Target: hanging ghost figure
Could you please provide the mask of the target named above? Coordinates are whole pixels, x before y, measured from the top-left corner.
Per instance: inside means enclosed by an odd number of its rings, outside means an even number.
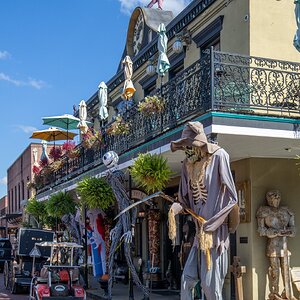
[[[145,299],[149,299],[149,291],[141,282],[134,266],[132,258],[131,247],[132,238],[134,234],[134,229],[136,218],[136,210],[132,210],[132,213],[128,212],[125,213],[120,216],[117,223],[110,233],[111,245],[109,254],[108,273],[109,271],[108,292],[108,299],[112,299],[113,268],[114,257],[117,247],[122,239],[124,243],[124,252],[129,269],[130,269],[131,275],[135,284],[143,293]],[[129,206],[131,202],[126,192],[124,185],[124,173],[119,170],[112,170],[112,168],[117,166],[118,160],[118,155],[113,151],[108,151],[103,157],[103,163],[110,169],[107,175],[107,183],[111,186],[117,200],[119,211],[122,211]]]

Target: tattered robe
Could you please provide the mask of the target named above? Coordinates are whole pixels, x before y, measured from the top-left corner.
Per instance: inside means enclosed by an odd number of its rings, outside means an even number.
[[[222,299],[222,289],[228,266],[227,252],[229,245],[229,237],[228,226],[226,219],[232,208],[237,202],[237,195],[229,164],[229,156],[223,148],[218,148],[212,155],[207,166],[204,174],[203,181],[206,191],[204,200],[195,201],[191,187],[191,163],[186,160],[183,162],[180,186],[179,187],[179,200],[183,206],[191,209],[206,220],[203,226],[204,232],[212,232],[213,240],[213,247],[210,252],[212,265],[210,270],[208,270],[205,257],[205,253],[199,249],[199,241],[198,236],[200,229],[198,221],[194,220],[196,227],[196,234],[193,247],[184,269],[182,278],[181,297],[182,300],[188,300],[192,299],[192,290],[198,281],[201,280],[201,286],[208,300]]]

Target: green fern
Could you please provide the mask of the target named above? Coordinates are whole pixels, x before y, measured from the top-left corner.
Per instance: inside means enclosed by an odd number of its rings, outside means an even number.
[[[160,155],[147,153],[145,154],[139,154],[138,158],[135,161],[133,165],[130,170],[130,173],[135,183],[140,187],[144,188],[147,193],[154,192],[164,189],[172,174],[171,170],[167,163],[167,160]]]
[[[52,195],[49,199],[46,204],[46,208],[47,212],[50,216],[60,218],[64,215],[70,213],[74,214],[76,210],[76,204],[70,194],[62,191]]]
[[[115,201],[115,197],[111,187],[108,184],[104,178],[96,178],[92,177],[90,178],[86,178],[81,181],[77,186],[77,190],[82,199],[82,201],[89,209],[98,208],[105,210],[109,208]]]

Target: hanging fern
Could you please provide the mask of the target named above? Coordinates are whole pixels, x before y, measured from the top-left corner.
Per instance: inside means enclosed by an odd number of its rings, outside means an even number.
[[[145,189],[146,193],[155,192],[164,189],[171,176],[172,172],[170,168],[167,163],[167,160],[160,155],[147,153],[145,154],[139,154],[138,158],[135,161],[133,165],[130,170],[130,173],[135,183]]]
[[[104,210],[108,209],[115,201],[115,197],[111,187],[108,184],[104,178],[96,178],[93,177],[89,178],[85,178],[78,184],[77,189],[82,199],[83,203],[90,209],[97,208]]]
[[[47,212],[50,216],[60,218],[64,215],[70,213],[74,214],[76,210],[76,205],[73,199],[69,193],[67,192],[62,192],[62,191],[52,195],[49,199],[46,204],[46,208]]]

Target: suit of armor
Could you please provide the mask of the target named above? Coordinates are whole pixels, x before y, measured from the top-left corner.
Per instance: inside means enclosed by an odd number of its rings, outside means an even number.
[[[286,243],[286,237],[295,237],[295,231],[294,214],[286,207],[279,207],[281,196],[279,191],[276,190],[267,192],[266,199],[269,206],[261,206],[258,210],[256,215],[258,224],[258,233],[262,236],[268,237],[266,254],[269,259],[270,266],[269,269],[270,294],[268,299],[287,299],[284,290],[280,297],[279,293],[279,288],[280,268],[283,275],[284,273],[284,268],[290,266],[284,266],[284,258],[286,254],[290,257],[290,252],[284,253],[284,243]]]

